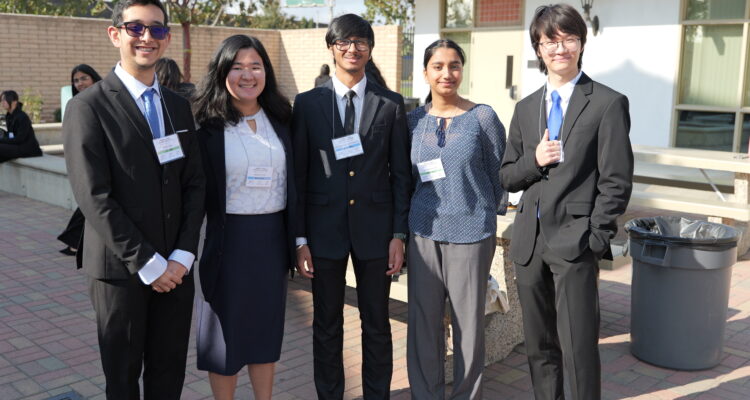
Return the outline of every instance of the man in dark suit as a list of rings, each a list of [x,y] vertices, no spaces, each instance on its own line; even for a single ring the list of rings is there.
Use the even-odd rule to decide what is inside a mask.
[[[189,103],[169,90],[159,87],[153,67],[170,42],[166,13],[159,0],[125,0],[117,4],[113,13],[113,25],[108,28],[109,39],[120,52],[121,60],[106,78],[71,100],[67,107],[63,131],[66,161],[75,197],[86,220],[83,246],[77,253],[78,265],[89,277],[91,298],[96,314],[100,349],[108,399],[136,399],[140,397],[138,380],[143,368],[144,399],[179,399],[183,385],[194,292],[193,276],[189,273],[195,257],[204,211],[204,180]]]
[[[358,305],[362,322],[364,399],[389,399],[392,370],[392,344],[388,307],[391,276],[399,271],[403,262],[403,245],[408,229],[407,218],[411,189],[409,141],[402,97],[369,81],[365,76],[365,67],[374,45],[374,34],[369,24],[359,16],[347,14],[333,20],[326,35],[326,41],[335,61],[335,73],[330,81],[296,97],[293,115],[293,142],[300,218],[297,233],[297,258],[299,273],[312,279],[314,306],[313,336],[315,381],[318,397],[322,399],[343,399],[344,375],[342,355],[345,275],[348,259],[351,254],[357,283]]]
[[[587,29],[579,13],[567,4],[538,7],[530,27],[531,41],[539,59],[540,70],[547,74],[547,84],[517,104],[510,127],[508,143],[501,169],[503,185],[509,192],[524,191],[513,227],[510,258],[515,262],[518,288],[523,313],[525,342],[536,399],[563,399],[563,365],[567,371],[573,398],[589,400],[600,398],[600,362],[598,349],[599,315],[597,282],[599,259],[612,259],[609,241],[617,232],[616,218],[626,210],[632,187],[633,159],[629,138],[630,123],[627,97],[592,80],[580,70]]]

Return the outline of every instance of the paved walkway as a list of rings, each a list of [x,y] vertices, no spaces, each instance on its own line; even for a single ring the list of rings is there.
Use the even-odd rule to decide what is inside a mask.
[[[104,378],[101,372],[93,314],[86,292],[85,277],[73,267],[74,260],[56,252],[63,246],[54,239],[65,225],[71,212],[54,206],[0,192],[0,399],[47,399],[74,391],[81,396],[70,399],[103,399]],[[628,353],[631,265],[601,273],[601,292],[602,325],[600,345],[603,365],[603,390],[605,399],[749,399],[750,392],[750,261],[743,261],[734,266],[724,357],[720,365],[710,370],[694,372],[680,372],[654,367],[638,361]],[[277,367],[275,399],[314,399],[311,333],[312,301],[308,283],[298,278],[290,282],[283,353]],[[529,376],[522,344],[508,358],[485,368],[485,399],[532,399]],[[354,293],[349,290],[345,312],[345,333],[346,399],[361,398],[361,362],[358,315]],[[410,399],[405,364],[406,304],[393,301],[391,307],[395,355],[395,370],[392,387],[392,399]],[[205,373],[195,369],[195,346],[192,342],[183,399],[210,399],[210,388]],[[242,375],[237,397],[244,399],[252,398],[247,377]]]

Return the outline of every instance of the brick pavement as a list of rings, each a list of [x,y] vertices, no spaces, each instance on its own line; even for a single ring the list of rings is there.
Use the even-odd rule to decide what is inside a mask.
[[[101,372],[93,314],[86,292],[85,277],[73,267],[73,259],[56,252],[63,246],[54,239],[65,225],[71,212],[58,207],[0,192],[0,400],[45,399],[72,391],[87,399],[103,399],[104,378]],[[636,359],[628,352],[631,267],[627,265],[614,271],[602,271],[600,290],[602,321],[600,346],[603,365],[603,395],[605,399],[749,399],[750,393],[750,261],[742,261],[734,267],[724,355],[720,365],[710,370],[691,372],[681,372],[651,366]],[[311,331],[312,301],[308,283],[299,279],[290,282],[282,360],[277,365],[275,399],[314,399]],[[505,359],[485,368],[484,399],[531,399],[529,374],[521,344]],[[348,290],[345,312],[345,337],[346,399],[361,398],[361,358],[356,298],[352,290]],[[410,398],[405,366],[406,304],[392,301],[391,309],[394,343],[394,371],[391,397],[398,400]],[[210,387],[205,373],[196,370],[194,339],[192,335],[183,399],[210,399]],[[247,377],[243,373],[237,393],[238,398],[253,398]]]

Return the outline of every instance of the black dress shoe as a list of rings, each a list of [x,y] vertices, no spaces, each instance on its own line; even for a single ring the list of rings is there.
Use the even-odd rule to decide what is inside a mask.
[[[61,253],[68,256],[72,256],[76,255],[76,251],[71,249],[70,247],[67,247],[59,251]]]

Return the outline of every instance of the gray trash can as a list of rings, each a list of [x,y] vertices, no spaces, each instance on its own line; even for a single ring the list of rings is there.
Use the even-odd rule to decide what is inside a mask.
[[[682,370],[695,370],[711,368],[719,364],[722,354],[732,268],[736,261],[738,233],[734,228],[725,225],[676,217],[653,217],[634,219],[627,222],[624,229],[629,233],[630,253],[632,258],[631,315],[631,351],[634,356],[648,363],[667,368]]]

